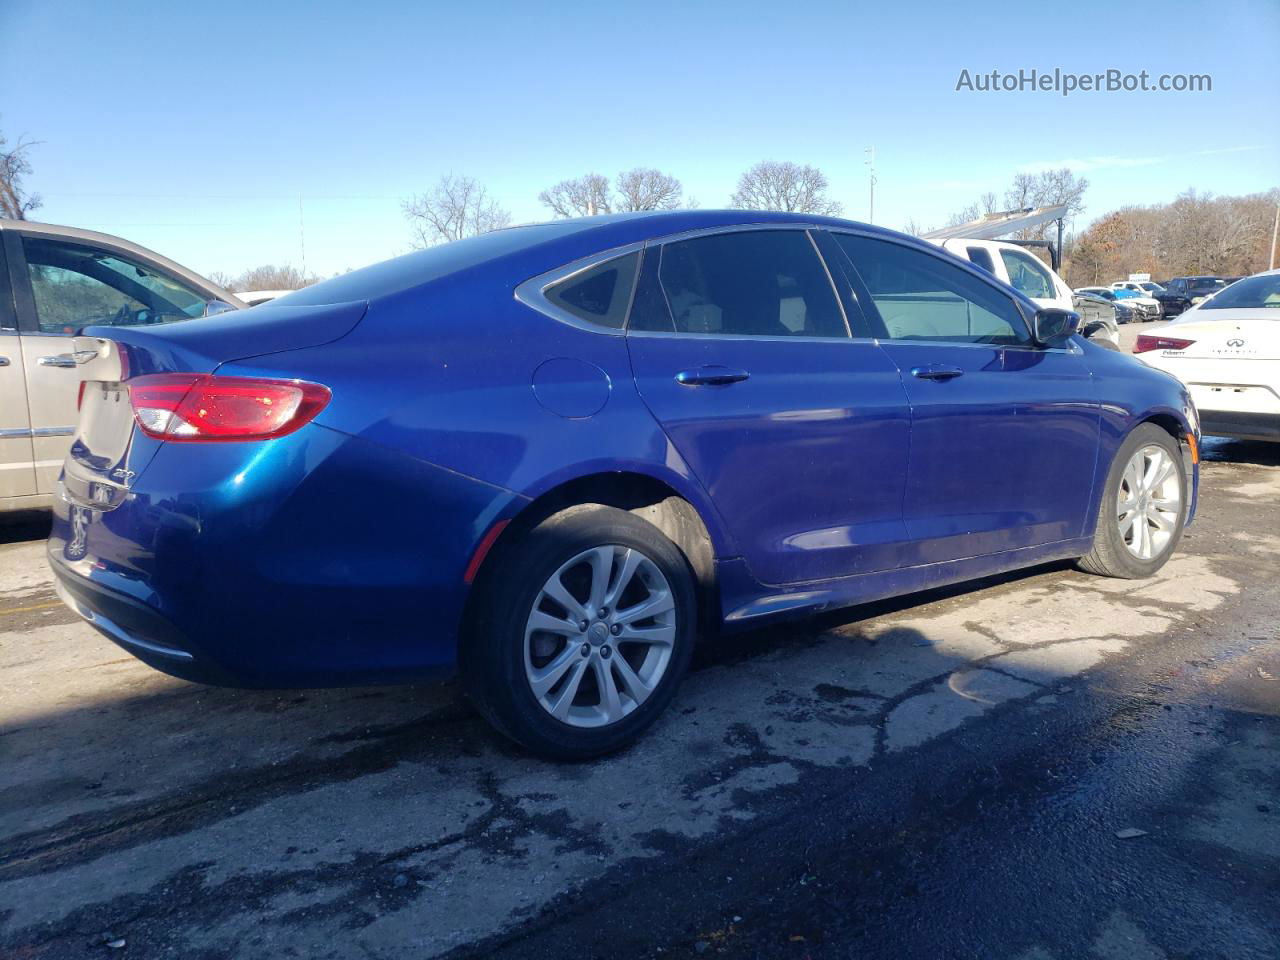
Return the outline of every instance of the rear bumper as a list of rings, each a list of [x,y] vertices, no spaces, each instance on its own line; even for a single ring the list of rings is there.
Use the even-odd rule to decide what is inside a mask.
[[[147,605],[73,572],[57,557],[51,554],[50,563],[55,575],[55,588],[58,596],[66,605],[102,634],[145,663],[161,671],[187,680],[214,685],[237,686],[236,679],[207,658],[194,652],[189,642],[171,622]]]
[[[257,688],[293,688],[406,682],[450,672],[456,663],[459,631],[469,590],[462,575],[476,544],[489,527],[523,502],[517,495],[313,424],[268,444],[163,445],[116,506],[100,509],[56,496],[48,553],[64,601],[91,625],[149,665],[180,678],[217,685]]]

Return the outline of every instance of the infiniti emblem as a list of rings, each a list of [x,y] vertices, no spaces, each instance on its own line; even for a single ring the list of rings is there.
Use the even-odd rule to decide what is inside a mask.
[[[1245,343],[1245,340],[1238,338],[1235,338],[1227,340],[1227,345],[1231,347],[1237,347],[1235,348],[1243,347]]]

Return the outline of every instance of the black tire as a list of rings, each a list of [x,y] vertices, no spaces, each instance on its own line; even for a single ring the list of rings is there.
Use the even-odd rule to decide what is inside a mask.
[[[625,511],[600,505],[584,505],[568,509],[543,521],[502,552],[479,585],[469,636],[465,637],[460,666],[465,691],[479,710],[498,730],[538,756],[560,760],[583,760],[617,751],[634,741],[668,706],[690,664],[696,631],[696,595],[693,572],[684,554],[653,525]],[[652,561],[665,579],[675,602],[673,645],[664,671],[649,696],[616,721],[599,727],[575,726],[556,718],[538,702],[525,672],[525,625],[548,580],[565,564],[584,551],[610,545],[635,549]],[[562,651],[579,641],[566,639]]]
[[[1119,449],[1108,473],[1100,504],[1092,551],[1077,562],[1081,569],[1092,574],[1125,579],[1144,579],[1152,576],[1166,563],[1178,544],[1184,528],[1189,496],[1186,473],[1180,444],[1168,432],[1153,424],[1145,423],[1134,429]],[[1160,551],[1150,559],[1144,559],[1134,554],[1127,545],[1117,523],[1119,494],[1123,473],[1134,454],[1147,445],[1161,446],[1170,456],[1175,466],[1181,498],[1176,525],[1168,541]]]

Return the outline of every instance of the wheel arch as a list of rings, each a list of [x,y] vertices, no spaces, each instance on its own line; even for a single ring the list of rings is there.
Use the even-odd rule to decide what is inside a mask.
[[[520,537],[551,516],[578,507],[600,505],[626,511],[654,525],[682,552],[691,567],[697,592],[699,633],[715,631],[721,617],[715,559],[723,554],[725,543],[716,536],[717,519],[704,516],[710,507],[701,508],[672,483],[646,472],[623,470],[581,474],[551,486],[534,496],[508,519],[479,564],[465,607],[459,639],[459,658],[464,655],[467,628],[482,607],[488,578],[502,565],[504,554]]]

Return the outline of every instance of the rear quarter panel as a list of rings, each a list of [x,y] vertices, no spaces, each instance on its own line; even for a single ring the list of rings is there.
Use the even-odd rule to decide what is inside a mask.
[[[418,289],[373,301],[362,323],[337,346],[293,351],[226,364],[219,373],[272,376],[290,375],[324,383],[334,394],[317,423],[515,494],[527,501],[565,482],[591,474],[631,470],[661,480],[699,509],[719,557],[736,551],[714,507],[635,391],[624,336],[584,331],[543,315],[514,299],[514,287],[526,277],[493,270],[469,270]],[[534,374],[544,363],[572,359],[555,367],[567,393],[599,396],[604,406],[556,412],[534,395]]]

